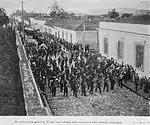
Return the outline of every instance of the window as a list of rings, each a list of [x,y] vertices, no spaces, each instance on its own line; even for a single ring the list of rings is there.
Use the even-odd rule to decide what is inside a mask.
[[[105,37],[104,40],[104,54],[108,54],[108,38]]]
[[[49,33],[51,33],[51,29],[49,27]]]
[[[70,34],[70,41],[72,44],[72,34]]]
[[[40,24],[39,29],[43,31],[43,28]]]
[[[144,71],[144,45],[136,45],[136,67],[142,71]]]
[[[60,38],[60,31],[58,31],[58,38]]]
[[[123,59],[124,57],[124,42],[119,40],[118,43],[118,59]]]
[[[44,32],[47,32],[47,28],[45,26],[44,28]]]
[[[68,32],[66,32],[66,39],[68,39]]]
[[[55,32],[55,36],[57,37],[57,32]]]
[[[64,40],[64,31],[62,31],[62,37]]]

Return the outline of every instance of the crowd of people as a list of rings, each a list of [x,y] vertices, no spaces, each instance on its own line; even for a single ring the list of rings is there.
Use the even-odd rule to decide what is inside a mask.
[[[25,31],[27,35],[31,37],[37,41],[37,43],[31,43],[27,42],[25,46],[26,46],[26,50],[36,82],[38,84],[39,88],[42,92],[42,93],[46,95],[46,88],[48,87],[52,96],[53,97],[57,96],[57,91],[60,91],[64,97],[68,97],[68,94],[71,90],[73,96],[77,98],[80,93],[83,96],[87,96],[87,93],[92,94],[96,92],[101,93],[104,91],[110,91],[114,89],[115,84],[118,84],[121,88],[125,84],[130,81],[130,82],[134,83],[136,92],[137,91],[141,90],[148,94],[150,88],[150,79],[145,76],[140,78],[138,74],[131,65],[125,64],[124,63],[120,64],[112,58],[107,58],[99,53],[92,53],[88,45],[83,46],[82,44],[75,43],[75,44],[67,42],[63,39],[58,38],[53,35],[45,33],[42,33],[38,31],[30,32],[32,31]]]

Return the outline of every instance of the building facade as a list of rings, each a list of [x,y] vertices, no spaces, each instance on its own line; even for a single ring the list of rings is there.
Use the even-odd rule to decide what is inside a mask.
[[[30,18],[31,26],[32,26],[36,29],[40,29],[41,32],[46,32],[52,34],[54,34],[54,28],[49,26],[45,24],[47,22],[43,20],[33,19],[35,18]]]
[[[131,24],[117,23],[104,22],[100,22],[99,29],[99,49],[102,54],[109,57],[112,57],[120,62],[124,62],[125,64],[129,64],[133,66],[139,74],[141,76],[150,76],[150,25]]]
[[[82,21],[76,21],[72,20],[65,22],[61,22],[57,24],[46,23],[46,21],[44,20],[40,20],[32,18],[30,18],[31,25],[36,29],[40,29],[41,32],[46,32],[54,35],[58,37],[59,38],[65,39],[67,41],[73,43],[80,43],[84,45],[87,44],[89,44],[91,49],[97,49],[98,38],[97,29],[98,26],[96,26],[92,24],[86,24],[84,32],[83,27]]]
[[[83,45],[88,44],[89,44],[91,49],[97,49],[98,37],[97,39],[98,35],[97,32],[98,34],[98,32],[96,28],[92,29],[90,29],[88,25],[86,27],[88,28],[84,30],[86,31],[83,31],[83,28],[81,24],[79,24],[76,28],[72,29],[63,28],[62,26],[62,28],[58,26],[54,26],[55,33],[54,33],[57,37],[62,38],[70,42],[75,43],[79,43]],[[90,27],[92,27],[91,25]]]
[[[97,38],[97,31],[85,31],[85,33],[82,32],[84,31],[76,31],[76,34],[78,43],[85,44],[89,44],[90,46],[90,48],[95,49],[97,49],[97,41],[98,43]]]
[[[53,34],[59,38],[65,39],[67,41],[72,43],[76,43],[77,41],[76,36],[76,32],[73,30],[71,30],[59,27],[55,26],[54,26],[53,30]]]

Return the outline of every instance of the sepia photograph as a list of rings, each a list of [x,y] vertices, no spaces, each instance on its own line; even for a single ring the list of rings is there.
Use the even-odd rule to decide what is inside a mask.
[[[65,116],[68,120],[65,124],[69,124],[69,119],[75,119],[78,116],[86,116],[88,121],[98,115],[97,119],[102,119],[106,116],[113,119],[115,115],[122,119],[134,117],[143,118],[149,118],[150,114],[150,0],[0,0],[0,87],[0,116],[3,117],[23,116],[35,117],[37,116],[49,118],[55,116],[59,118],[54,120],[62,120],[61,116]],[[46,121],[40,124],[55,123]],[[16,124],[24,122],[15,121]],[[149,120],[144,124],[150,124]],[[121,121],[115,124],[122,124]]]

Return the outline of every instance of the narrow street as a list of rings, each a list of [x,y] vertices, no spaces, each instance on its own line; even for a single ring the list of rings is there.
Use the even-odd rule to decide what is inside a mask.
[[[81,92],[78,92],[78,98],[74,97],[73,98],[72,92],[69,88],[69,93],[68,97],[69,98],[63,97],[63,93],[61,93],[59,88],[57,88],[56,97],[52,97],[49,89],[47,85],[46,91],[47,99],[51,110],[54,116],[149,116],[149,106],[148,101],[134,93],[130,90],[125,87],[121,88],[117,85],[119,84],[115,84],[115,86],[114,90],[110,90],[109,88],[109,92],[102,92],[101,94],[97,92],[92,95],[87,92],[87,96],[81,96]],[[133,83],[128,83],[128,87],[130,85],[134,86]],[[56,62],[58,61],[58,57],[61,55],[57,55]],[[28,42],[30,42],[34,39],[29,39]],[[133,89],[134,91],[134,88],[130,86],[132,90]],[[67,53],[65,56],[69,56]],[[103,87],[102,85],[101,90]]]
[[[63,93],[60,93],[59,89],[57,89],[57,97],[51,97],[49,93],[49,97],[48,95],[49,104],[54,115],[59,116],[148,116],[149,112],[148,103],[148,101],[147,101],[133,93],[125,88],[120,88],[117,86],[116,85],[115,90],[108,92],[102,92],[102,94],[96,93],[92,95],[88,94],[87,97],[82,96],[78,95],[80,96],[77,98],[76,98],[71,95],[72,93],[73,92],[69,92],[69,98],[65,98],[63,97]]]

